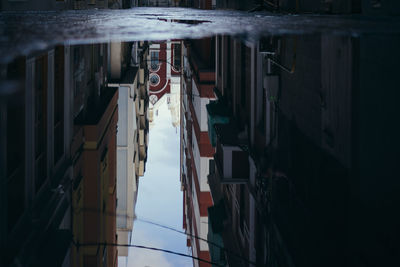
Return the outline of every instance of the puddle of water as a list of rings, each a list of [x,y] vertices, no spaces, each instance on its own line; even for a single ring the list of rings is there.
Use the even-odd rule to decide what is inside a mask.
[[[35,47],[23,44],[22,33],[8,32],[1,49],[11,54],[0,66],[0,167],[3,184],[0,188],[2,228],[7,240],[5,265],[17,262],[23,266],[42,264],[49,266],[81,266],[100,259],[108,266],[120,265],[185,266],[201,262],[221,266],[307,266],[340,266],[360,261],[394,263],[398,258],[389,250],[376,250],[376,239],[382,240],[379,246],[393,248],[397,238],[399,219],[392,216],[398,202],[396,171],[399,130],[394,125],[397,118],[397,77],[400,37],[387,31],[336,31],[346,25],[358,26],[349,21],[337,20],[337,25],[325,26],[323,31],[308,28],[307,34],[288,34],[284,15],[281,22],[273,20],[273,34],[259,31],[256,39],[250,32],[259,27],[258,18],[266,20],[266,16],[253,17],[232,35],[216,34],[201,27],[218,26],[217,17],[169,18],[163,13],[153,15],[146,12],[136,15],[168,22],[165,29],[143,24],[137,36],[144,36],[145,30],[159,31],[145,41],[132,40],[133,30],[127,32],[127,41],[116,38],[108,30],[114,29],[121,33],[120,25],[106,25],[107,32],[99,33],[100,27],[81,26],[82,32],[73,31],[83,21],[79,17],[68,34],[63,36],[68,29],[62,28],[42,39],[34,21],[28,18],[25,23],[33,27]],[[300,16],[291,30],[316,22],[315,18]],[[77,33],[88,34],[87,38],[76,40]],[[7,41],[18,39],[13,48]],[[45,22],[43,28],[55,29]],[[165,251],[156,255],[153,249]]]
[[[202,20],[172,20],[172,22],[176,23],[180,23],[194,25],[205,23],[209,23],[212,21]]]

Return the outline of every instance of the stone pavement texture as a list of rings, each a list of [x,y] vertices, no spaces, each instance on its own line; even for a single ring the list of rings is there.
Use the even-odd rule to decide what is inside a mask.
[[[258,39],[261,35],[274,34],[319,34],[324,33],[357,36],[361,34],[371,34],[375,33],[396,34],[400,33],[400,18],[386,17],[375,19],[358,16],[287,15],[278,15],[265,12],[249,12],[226,10],[205,10],[178,8],[147,8],[123,10],[82,10],[55,12],[0,12],[0,63],[8,62],[17,55],[28,55],[34,51],[43,49],[58,44],[81,44],[97,42],[108,42],[112,40],[128,41],[147,40],[159,40],[189,38],[201,38],[218,34],[235,35],[247,40]]]

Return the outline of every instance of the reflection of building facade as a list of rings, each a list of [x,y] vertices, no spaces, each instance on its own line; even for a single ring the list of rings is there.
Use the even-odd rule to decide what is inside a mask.
[[[367,262],[379,265],[380,260],[389,265],[399,261],[391,252],[380,250],[380,246],[392,246],[394,238],[385,239],[378,243],[375,238],[391,235],[399,221],[393,218],[389,223],[374,219],[370,223],[367,219],[375,216],[389,218],[395,204],[382,200],[383,195],[391,199],[399,197],[387,191],[388,184],[400,184],[389,175],[395,171],[389,158],[396,153],[390,144],[382,147],[365,140],[378,140],[381,136],[378,132],[363,131],[360,124],[368,117],[388,131],[390,124],[383,125],[373,118],[394,116],[384,103],[378,103],[380,109],[372,111],[367,107],[376,101],[372,95],[375,87],[381,82],[390,87],[391,81],[379,81],[370,76],[371,68],[382,67],[382,73],[395,73],[392,69],[396,64],[389,52],[365,70],[358,66],[367,66],[372,57],[366,50],[379,40],[372,38],[355,39],[330,36],[266,38],[258,42],[243,42],[227,36],[218,36],[216,46],[216,92],[218,99],[207,106],[210,138],[215,148],[215,172],[208,176],[214,206],[208,210],[210,219],[209,241],[224,245],[226,260],[230,266],[365,266]],[[210,245],[211,260],[219,263],[221,250]],[[377,172],[382,172],[380,176],[386,182],[374,183],[373,188],[369,187]],[[356,148],[369,147],[371,153],[362,153]],[[366,49],[356,49],[361,42]],[[387,155],[384,160],[379,157],[382,153]],[[394,96],[394,91],[388,90],[390,95]],[[376,206],[368,206],[371,200]],[[359,106],[359,99],[364,103]]]
[[[149,56],[147,60],[149,71],[149,115],[150,127],[154,122],[154,116],[158,116],[158,110],[161,105],[166,102],[171,113],[172,123],[173,127],[178,127],[180,118],[179,106],[180,100],[180,89],[181,55],[181,41],[169,41],[167,42],[151,44],[149,50]]]
[[[69,51],[69,47],[59,46],[31,57],[21,57],[2,67],[2,90],[10,86],[16,90],[10,94],[6,104],[3,94],[1,97],[2,113],[1,124],[1,177],[2,185],[0,190],[1,230],[1,265],[40,266],[38,265],[54,266],[69,265],[69,250],[71,234],[71,201],[70,197],[73,172],[70,150],[72,135],[70,124],[71,120],[71,111],[68,105],[72,99],[67,86],[69,61],[65,53]],[[57,242],[58,246],[53,245]]]
[[[1,108],[7,111],[1,120],[2,129],[1,142],[8,145],[2,146],[1,169],[8,182],[1,189],[1,245],[7,253],[2,255],[1,262],[6,266],[13,264],[25,266],[118,266],[118,255],[126,255],[122,248],[119,254],[117,246],[105,246],[100,244],[129,243],[129,224],[133,219],[138,177],[143,175],[147,158],[148,131],[147,108],[148,103],[145,59],[148,53],[145,42],[132,44],[119,43],[67,46],[59,46],[31,57],[21,57],[2,67],[1,85],[11,86],[17,90],[8,96],[12,101],[8,103],[1,101]],[[126,168],[118,172],[122,177],[117,185],[117,170],[124,160],[118,160],[126,151]],[[130,142],[128,149],[123,143],[124,134]],[[124,226],[122,218],[129,219]],[[119,131],[117,141],[117,122]],[[127,175],[123,178],[123,170]]]
[[[147,64],[140,64],[147,56],[148,51],[147,46],[144,42],[124,43],[116,42],[110,44],[110,76],[108,82],[108,86],[118,87],[119,94],[118,107],[117,158],[117,238],[118,244],[130,244],[133,226],[134,212],[136,203],[139,178],[144,172],[147,155],[147,134],[148,130],[147,109],[148,102],[147,91],[147,81],[144,76]],[[118,247],[118,257],[128,257],[128,247]],[[119,258],[119,261],[126,261],[128,258]]]
[[[201,40],[194,40],[189,42],[185,42],[183,49],[183,61],[184,69],[182,76],[181,133],[181,181],[184,192],[184,227],[190,235],[207,239],[209,222],[207,208],[212,205],[210,190],[207,181],[207,177],[213,165],[213,158],[214,150],[211,145],[208,136],[208,130],[206,106],[214,96],[213,90],[215,81],[215,76],[214,63],[215,59],[213,53],[214,39],[209,38]],[[210,260],[209,247],[207,243],[196,238],[188,237],[188,246],[191,246],[193,256],[208,260]],[[194,260],[194,266],[210,266],[203,262]]]
[[[243,10],[261,10],[261,6],[263,5],[263,9],[266,10],[281,12],[306,13],[315,12],[313,13],[344,14],[361,13],[369,15],[384,15],[382,14],[391,15],[398,15],[399,13],[400,3],[396,0],[309,0],[305,1],[277,0],[248,0],[244,1],[240,0],[215,0],[215,4],[217,8],[225,8]],[[198,5],[192,6],[198,8]],[[202,0],[196,0],[200,2]]]
[[[196,8],[202,9],[206,10],[215,9],[217,0],[192,0],[193,4],[193,7]]]
[[[84,46],[75,46],[71,48],[71,60],[73,64],[73,76],[71,80],[74,96],[74,144],[76,151],[74,158],[73,200],[73,239],[75,244],[93,244],[86,246],[73,246],[72,261],[73,266],[117,266],[117,257],[116,247],[95,245],[101,243],[115,243],[116,224],[114,215],[116,211],[116,128],[118,117],[117,103],[118,99],[118,91],[114,88],[107,87],[106,83],[108,54],[106,44]]]
[[[3,218],[7,218],[5,237],[9,249],[8,258],[1,260],[7,265],[11,263],[27,266],[82,266],[90,264],[94,266],[116,266],[116,247],[108,247],[100,249],[96,246],[78,246],[85,243],[115,242],[115,218],[106,214],[115,214],[115,155],[116,147],[115,133],[117,118],[117,92],[107,87],[105,82],[107,69],[107,44],[80,46],[59,46],[33,57],[19,58],[10,63],[6,67],[4,79],[24,81],[20,91],[21,95],[15,105],[9,105],[10,111],[17,107],[19,108],[8,115],[9,133],[6,137],[7,143],[13,144],[20,149],[11,153],[11,146],[7,146],[5,164],[10,177],[5,193],[8,201],[2,203]]]
[[[160,7],[177,7],[181,5],[182,0],[141,0],[139,4],[141,6]]]

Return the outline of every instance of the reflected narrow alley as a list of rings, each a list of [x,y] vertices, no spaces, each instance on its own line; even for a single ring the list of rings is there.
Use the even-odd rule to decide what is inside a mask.
[[[339,1],[325,1],[322,9],[315,10],[311,0],[298,7],[286,1],[264,1],[210,1],[194,1],[204,9],[151,7],[111,10],[130,1],[109,1],[110,9],[23,12],[12,8],[15,3],[2,2],[1,8],[12,11],[0,13],[0,189],[0,266],[105,266],[109,267],[142,266],[277,266],[281,267],[338,266],[399,266],[399,217],[396,212],[400,199],[400,184],[396,172],[399,136],[397,100],[400,96],[397,75],[400,56],[400,19],[385,1],[353,1],[350,9]],[[189,2],[164,0],[156,3],[167,5]],[[87,7],[84,1],[76,1],[76,7]],[[93,7],[101,7],[102,1],[94,1]]]

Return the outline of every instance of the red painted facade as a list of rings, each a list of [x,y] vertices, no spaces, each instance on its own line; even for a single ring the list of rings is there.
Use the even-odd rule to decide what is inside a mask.
[[[159,44],[160,48],[158,49],[151,48],[150,53],[158,51],[159,53],[158,63],[158,67],[157,69],[153,71],[151,67],[149,68],[150,74],[150,80],[152,75],[158,75],[159,77],[159,83],[155,85],[152,85],[151,81],[149,84],[149,96],[154,95],[156,95],[158,100],[162,98],[162,96],[166,94],[166,93],[170,93],[170,81],[168,77],[167,76],[167,68],[171,68],[168,64],[167,55],[167,43],[165,42]]]
[[[198,173],[204,173],[200,169],[207,168],[206,172],[208,173],[208,167],[203,163],[205,158],[212,158],[215,152],[210,142],[207,131],[201,131],[197,115],[192,101],[197,97],[213,99],[215,98],[213,91],[215,79],[215,73],[213,69],[213,58],[210,52],[212,45],[211,39],[197,40],[185,43],[184,48],[186,58],[181,81],[186,84],[181,87],[183,91],[180,95],[188,101],[181,101],[181,130],[182,134],[181,153],[181,164],[184,165],[181,169],[181,178],[184,190],[184,228],[193,235],[207,238],[207,232],[200,233],[199,219],[195,215],[195,210],[199,210],[201,218],[208,217],[208,207],[213,205],[212,198],[209,190],[205,189],[201,190],[200,184],[204,184],[205,177],[198,177]],[[199,239],[188,237],[188,246],[192,246],[193,254],[206,261],[210,261],[210,254],[208,250],[201,250]],[[196,161],[194,153],[194,144],[198,145],[199,156],[203,159],[199,161],[202,165],[196,166]],[[193,95],[192,88],[192,82],[196,86],[199,95]],[[198,266],[212,266],[206,262],[198,261]],[[193,138],[196,138],[196,142],[193,142]],[[182,170],[186,170],[186,173],[182,173]],[[197,196],[197,200],[193,198]],[[202,231],[205,231],[203,227]]]

